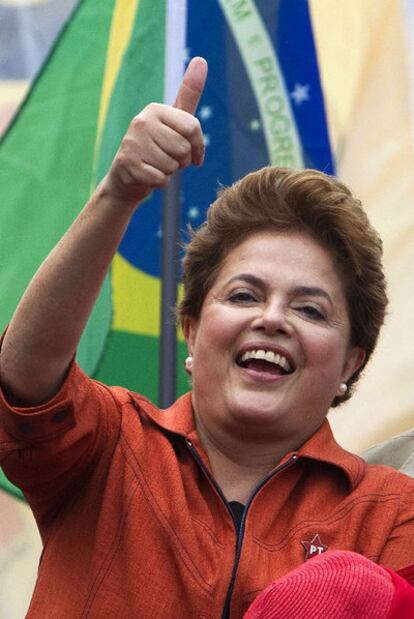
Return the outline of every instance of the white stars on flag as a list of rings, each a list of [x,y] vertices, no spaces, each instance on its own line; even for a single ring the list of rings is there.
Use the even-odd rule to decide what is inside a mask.
[[[290,94],[294,101],[295,105],[300,106],[303,102],[308,101],[310,97],[309,92],[310,87],[309,84],[305,84],[295,83],[294,89]]]
[[[188,209],[188,218],[191,219],[196,219],[199,217],[200,213],[199,208],[194,206]]]
[[[212,115],[212,107],[207,105],[203,105],[200,109],[198,114],[201,120],[208,120]]]
[[[250,121],[249,126],[250,130],[255,132],[256,131],[260,130],[261,126],[261,123],[259,119],[255,118]]]

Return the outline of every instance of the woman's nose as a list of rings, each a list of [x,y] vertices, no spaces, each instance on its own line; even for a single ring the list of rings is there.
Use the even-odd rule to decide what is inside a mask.
[[[269,304],[261,308],[261,310],[255,321],[254,328],[263,330],[267,334],[271,335],[278,332],[287,334],[288,336],[292,331],[292,326],[286,314],[285,308],[278,304]]]

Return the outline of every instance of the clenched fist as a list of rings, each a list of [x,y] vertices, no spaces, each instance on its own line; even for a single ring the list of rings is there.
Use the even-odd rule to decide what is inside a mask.
[[[174,106],[154,103],[149,105],[133,119],[109,170],[101,185],[107,194],[118,202],[129,204],[138,203],[154,189],[167,186],[171,175],[178,169],[186,167],[191,164],[202,165],[204,157],[204,142],[200,124],[194,114],[203,91],[207,75],[207,62],[201,58],[193,58],[185,72]]]

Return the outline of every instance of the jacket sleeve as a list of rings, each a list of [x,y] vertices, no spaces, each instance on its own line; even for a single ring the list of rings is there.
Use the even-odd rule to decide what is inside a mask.
[[[71,500],[74,493],[81,491],[92,468],[106,459],[109,461],[119,436],[120,426],[120,409],[110,388],[89,378],[74,361],[61,389],[52,400],[43,405],[25,408],[11,407],[0,390],[0,464],[9,480],[21,489],[31,506],[39,525],[54,517],[65,501]]]

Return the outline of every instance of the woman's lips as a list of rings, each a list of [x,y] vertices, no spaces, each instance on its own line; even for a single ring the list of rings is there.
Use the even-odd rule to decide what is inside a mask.
[[[256,381],[267,382],[279,382],[288,378],[291,374],[283,370],[280,366],[267,362],[264,360],[250,360],[247,365],[238,365],[241,371],[250,378]]]

